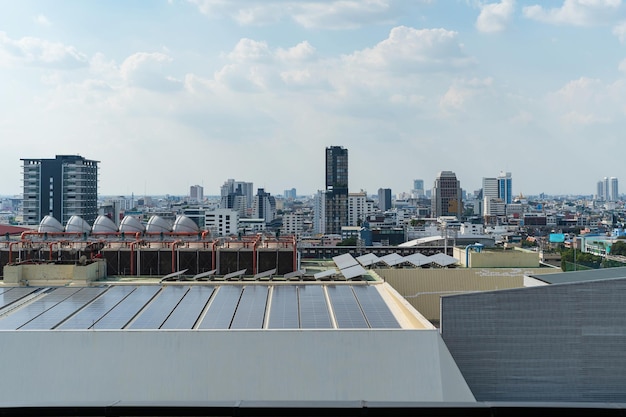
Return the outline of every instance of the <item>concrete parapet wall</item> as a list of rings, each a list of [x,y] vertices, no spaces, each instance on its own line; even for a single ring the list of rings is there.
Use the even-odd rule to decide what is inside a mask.
[[[86,265],[60,264],[49,263],[39,264],[4,265],[4,282],[7,284],[21,284],[29,282],[64,281],[80,281],[89,282],[105,278],[106,276],[106,264],[102,261],[96,261]]]

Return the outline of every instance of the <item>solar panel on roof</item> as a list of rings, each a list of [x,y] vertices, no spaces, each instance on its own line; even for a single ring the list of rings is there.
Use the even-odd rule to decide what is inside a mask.
[[[139,286],[130,294],[121,301],[99,320],[94,323],[90,328],[97,329],[123,329],[143,307],[147,303],[154,297],[161,288],[161,286],[151,285],[149,286]]]
[[[276,268],[263,272],[259,273],[255,275],[254,274],[254,279],[258,279],[272,276],[272,275],[276,274],[277,270]]]
[[[344,254],[337,256],[333,257],[332,259],[340,270],[343,269],[358,265],[358,262],[351,254],[347,253],[348,254]]]
[[[41,298],[38,299],[19,308],[8,315],[0,319],[0,329],[7,330],[15,330],[27,323],[65,299],[80,290],[80,288],[75,288],[61,287],[51,291]]]
[[[441,266],[447,266],[452,265],[458,263],[457,259],[448,255],[442,253],[438,253],[429,257],[429,261],[437,264]]]
[[[24,325],[19,329],[33,329],[46,330],[55,328],[59,324],[104,292],[107,288],[99,287],[88,287],[76,292]]]
[[[358,300],[362,310],[371,328],[401,328],[394,316],[376,288],[374,286],[366,285],[354,285],[352,288]]]
[[[357,265],[341,270],[341,272],[346,279],[350,279],[362,276],[367,274],[367,270],[365,270],[362,266],[357,264]]]
[[[161,327],[161,329],[192,329],[206,305],[214,290],[213,287],[201,286],[192,286]]]
[[[222,285],[217,289],[217,293],[213,297],[202,321],[198,327],[200,329],[228,329],[231,323],[241,295],[242,288],[238,286],[228,285]]]
[[[185,269],[175,272],[171,273],[162,277],[161,280],[162,281],[163,281],[178,277],[184,274],[189,269]]]
[[[29,287],[19,287],[17,288],[8,289],[0,295],[0,309],[6,307],[27,296],[30,295],[36,291],[41,293],[41,289]]]
[[[418,267],[427,264],[431,262],[428,257],[420,253],[415,253],[405,257],[405,260],[413,265]]]
[[[190,288],[187,286],[168,286],[163,289],[140,314],[128,327],[131,329],[159,329],[185,295]]]
[[[132,286],[113,286],[84,308],[58,326],[57,329],[87,329],[98,321],[123,299],[131,293],[136,288]]]
[[[263,325],[268,293],[268,286],[251,285],[253,286],[246,286],[244,289],[230,327],[232,329],[261,329]]]
[[[215,275],[217,271],[217,269],[214,269],[212,270],[198,274],[193,277],[193,279],[197,280],[203,278],[210,276]]]
[[[336,323],[338,328],[369,328],[368,324],[352,290],[349,286],[343,285],[338,286],[328,286],[327,290],[334,314]]]
[[[396,253],[391,253],[380,258],[381,261],[385,263],[389,266],[394,266],[399,264],[405,261],[404,257]]]
[[[296,277],[300,277],[305,274],[305,270],[304,269],[300,269],[300,270],[295,271],[285,274],[284,277],[286,279],[294,278]]]
[[[230,273],[225,275],[224,278],[226,280],[234,278],[240,277],[246,273],[246,269],[245,269]]]
[[[330,277],[337,274],[337,270],[333,269],[329,269],[331,270],[327,270],[314,274],[314,279],[320,279]]]
[[[324,295],[322,287],[317,285],[298,286],[299,308],[299,313],[301,328],[332,328],[332,325],[329,312]]]
[[[298,300],[297,287],[293,286],[288,286],[281,285],[277,286],[274,286],[271,300],[270,313],[268,323],[268,328],[273,329],[296,329],[300,327],[298,313]]]
[[[363,266],[369,266],[373,264],[380,262],[380,258],[374,254],[370,253],[369,254],[363,255],[356,258],[359,263]]]

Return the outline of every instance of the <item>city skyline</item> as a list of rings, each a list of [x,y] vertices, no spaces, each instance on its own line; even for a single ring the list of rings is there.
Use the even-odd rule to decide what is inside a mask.
[[[184,195],[192,184],[200,184],[208,196],[217,193],[225,178],[242,178],[275,195],[294,187],[304,196],[323,188],[324,147],[336,145],[349,149],[352,163],[349,190],[409,192],[413,178],[421,178],[429,189],[439,171],[454,171],[467,193],[480,189],[482,178],[501,171],[515,173],[514,194],[539,195],[593,194],[599,177],[623,177],[620,164],[620,134],[626,127],[626,6],[621,0],[601,1],[564,0],[545,3],[537,1],[404,1],[400,0],[307,2],[288,0],[253,1],[167,0],[136,4],[26,1],[8,3],[0,17],[0,85],[5,99],[0,104],[0,135],[4,140],[0,161],[0,194],[21,195],[20,158],[73,154],[100,161],[99,193],[103,195]]]

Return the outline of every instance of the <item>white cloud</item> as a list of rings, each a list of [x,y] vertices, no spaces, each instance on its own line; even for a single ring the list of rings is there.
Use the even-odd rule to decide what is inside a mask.
[[[389,37],[371,48],[364,49],[346,57],[346,60],[359,67],[364,66],[373,69],[383,69],[410,73],[412,71],[432,71],[447,70],[469,66],[474,62],[464,54],[457,38],[457,32],[440,29],[416,29],[403,26],[393,28],[390,32]]]
[[[626,42],[626,21],[622,21],[613,27],[612,33],[623,43]]]
[[[45,15],[41,14],[38,15],[33,18],[34,22],[42,26],[48,27],[52,25],[52,23]]]
[[[248,62],[252,61],[254,62],[265,61],[271,58],[271,53],[266,42],[251,40],[253,39],[242,38],[237,44],[232,52],[228,54],[228,58],[236,62]]]
[[[88,62],[86,55],[78,51],[75,47],[66,45],[58,42],[51,42],[43,39],[32,37],[25,37],[16,40],[11,38],[4,32],[0,32],[0,66],[19,65],[43,66],[57,68],[66,68],[68,69],[86,66]]]
[[[277,22],[283,19],[289,19],[306,28],[351,29],[371,24],[392,22],[399,13],[394,6],[397,0],[343,0],[321,1],[271,0],[189,0],[190,3],[195,4],[202,13],[210,17],[226,16],[236,21],[241,25],[264,25]],[[420,2],[429,2],[429,0],[420,0]]]
[[[477,19],[476,24],[477,29],[482,32],[492,33],[493,32],[500,32],[505,30],[513,14],[515,7],[515,0],[502,0],[501,2],[485,4],[480,5],[481,11]]]
[[[624,72],[626,73],[626,59],[624,59],[619,63],[618,67],[619,71]]]
[[[549,9],[539,5],[534,5],[523,8],[523,14],[528,18],[539,21],[552,24],[560,24],[580,26],[588,26],[600,24],[605,24],[613,20],[621,5],[621,0],[565,0],[561,7]]]
[[[152,53],[140,52],[132,55],[125,59],[119,69],[121,76],[128,84],[151,90],[167,91],[179,89],[183,86],[182,82],[165,73],[165,67],[172,62],[172,58],[166,54],[160,53]]]

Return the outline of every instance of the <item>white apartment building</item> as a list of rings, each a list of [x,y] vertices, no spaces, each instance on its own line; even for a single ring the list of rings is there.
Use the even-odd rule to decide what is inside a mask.
[[[303,214],[300,212],[283,215],[283,222],[281,232],[284,235],[298,235],[302,234],[304,225],[303,220]]]
[[[365,220],[367,216],[375,212],[374,205],[374,201],[367,199],[367,193],[363,191],[360,192],[348,194],[348,226],[358,226],[358,222]]]
[[[316,234],[324,234],[326,227],[326,215],[325,211],[326,197],[326,192],[323,190],[318,190],[318,191],[314,198],[313,215],[313,232]]]
[[[238,233],[239,219],[239,214],[236,210],[226,209],[218,209],[211,211],[207,211],[205,215],[205,228],[210,231],[212,236],[216,237],[234,235]]]

